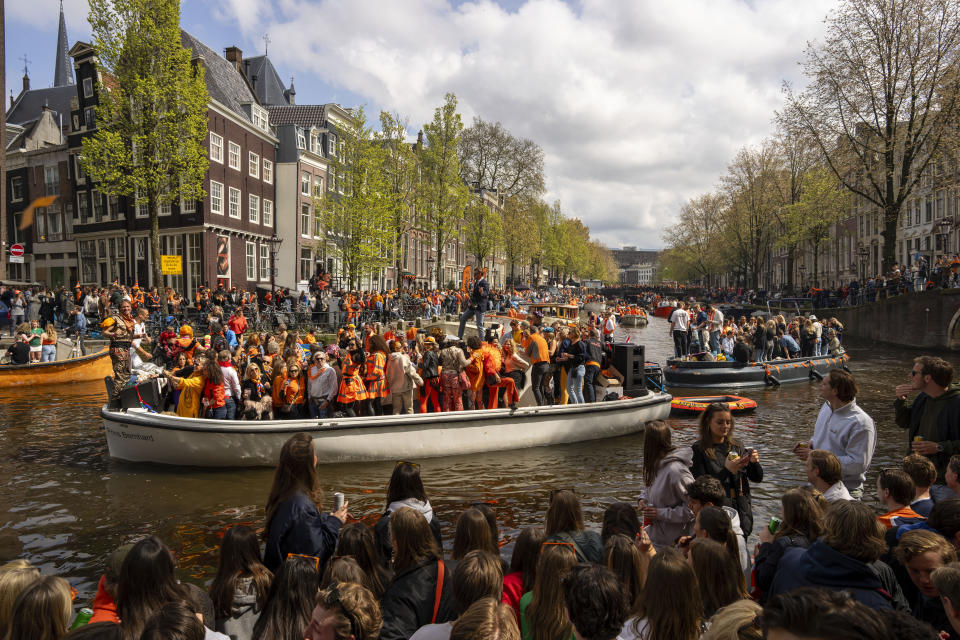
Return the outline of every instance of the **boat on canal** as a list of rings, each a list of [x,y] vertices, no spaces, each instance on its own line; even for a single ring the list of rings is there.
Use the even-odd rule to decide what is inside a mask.
[[[17,387],[99,381],[112,374],[113,370],[108,350],[105,349],[92,354],[47,362],[40,362],[18,365],[0,365],[0,389]]]
[[[618,319],[618,324],[621,326],[631,328],[642,328],[648,326],[648,319],[645,311],[641,310],[637,310],[639,311],[622,313]]]
[[[231,421],[189,418],[151,412],[146,409],[112,410],[105,404],[101,411],[110,456],[118,460],[202,467],[274,467],[284,442],[294,433],[305,432],[312,436],[319,464],[326,464],[438,457],[583,442],[641,432],[646,421],[665,418],[669,415],[671,395],[661,392],[648,392],[637,397],[583,404],[575,404],[372,417],[253,421]]]
[[[676,308],[676,302],[660,301],[657,305],[653,312],[654,316],[666,319],[668,319],[672,313]]]
[[[845,353],[837,356],[818,356],[745,363],[730,361],[699,361],[674,358],[669,359],[663,368],[664,382],[669,387],[710,388],[725,388],[762,387],[821,379],[832,369],[846,367],[849,356]]]
[[[671,402],[671,414],[697,414],[702,413],[713,403],[724,403],[730,412],[736,414],[749,412],[755,410],[757,406],[756,401],[747,397],[732,395],[718,395],[714,396],[675,396]]]

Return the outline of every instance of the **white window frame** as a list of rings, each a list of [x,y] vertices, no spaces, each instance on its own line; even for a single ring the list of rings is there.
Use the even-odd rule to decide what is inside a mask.
[[[223,207],[224,201],[224,186],[222,183],[211,180],[210,183],[210,212],[217,215],[223,215],[224,211]]]
[[[223,137],[213,132],[209,132],[210,155],[210,159],[215,162],[223,164]]]
[[[90,76],[82,80],[84,98],[89,98],[93,97],[93,80]]]
[[[268,281],[270,278],[270,261],[269,246],[266,244],[260,244],[260,281]]]
[[[228,166],[232,169],[239,171],[241,170],[241,146],[233,141],[228,141]]]
[[[246,279],[248,281],[253,281],[257,280],[257,267],[256,244],[257,243],[248,241],[246,243],[245,255]]]
[[[264,131],[269,131],[269,112],[261,107],[255,105],[251,105],[251,120],[256,127]]]
[[[266,226],[272,227],[274,223],[273,220],[274,210],[273,205],[273,201],[268,199],[262,199],[262,224]]]
[[[265,183],[272,184],[273,182],[273,162],[269,160],[264,158],[263,161],[263,180]]]
[[[185,199],[181,198],[180,206],[180,210],[182,214],[192,214],[196,212],[196,201],[192,199]]]
[[[328,132],[328,155],[333,156],[337,156],[337,140],[336,135]]]
[[[248,167],[250,176],[259,179],[260,175],[260,156],[251,150],[248,154]]]
[[[136,210],[135,217],[140,219],[149,218],[149,207],[145,197],[141,189],[137,188],[135,192],[135,208]],[[110,218],[110,213],[109,198],[107,200],[107,218]]]
[[[248,194],[249,206],[249,222],[256,224],[259,224],[260,216],[260,197],[253,194]]]
[[[323,196],[323,177],[315,175],[313,185],[313,196],[319,198]]]
[[[300,188],[301,195],[308,196],[311,194],[311,185],[312,181],[309,172],[303,171],[301,173],[301,190]]]
[[[301,203],[300,208],[300,216],[299,214],[300,222],[300,236],[307,238],[311,237],[312,221],[312,207],[307,203]]]
[[[10,181],[11,195],[11,202],[22,202],[24,199],[24,193],[25,193],[23,177],[21,176],[13,176]],[[19,197],[14,197],[14,194],[19,190]],[[14,186],[18,184],[18,188]]]
[[[300,127],[296,127],[297,143],[297,148],[303,150],[307,150],[306,141],[306,134],[304,129]]]
[[[168,216],[172,215],[172,203],[168,201],[166,202],[161,202],[158,207],[158,216]]]
[[[240,190],[233,187],[229,187],[228,196],[228,216],[233,219],[241,219],[242,217],[241,209],[242,195]]]

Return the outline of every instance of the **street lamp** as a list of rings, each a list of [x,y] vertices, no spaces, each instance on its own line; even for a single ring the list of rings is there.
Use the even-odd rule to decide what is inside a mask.
[[[939,230],[939,235],[941,238],[941,249],[944,256],[948,255],[948,245],[949,237],[954,221],[951,216],[946,216],[937,223],[937,226]]]
[[[282,243],[283,239],[274,234],[267,241],[270,247],[271,257],[271,275],[270,279],[271,285],[271,298],[272,298],[276,288],[275,281],[277,273],[277,268],[276,264],[279,247]]]
[[[869,249],[865,246],[861,245],[858,250],[858,254],[860,259],[861,270],[860,275],[860,279],[862,280],[866,278],[866,269],[869,258]]]

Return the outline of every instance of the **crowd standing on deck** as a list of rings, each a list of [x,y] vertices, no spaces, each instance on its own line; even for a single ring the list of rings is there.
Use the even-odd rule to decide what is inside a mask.
[[[864,486],[877,440],[873,420],[856,404],[857,382],[849,372],[834,369],[819,385],[823,406],[807,439],[792,449],[811,483],[784,491],[780,516],[758,524],[753,517],[751,486],[765,481],[759,452],[741,441],[728,405],[715,402],[700,416],[698,436],[691,446],[675,445],[671,428],[658,420],[645,425],[642,470],[645,489],[635,504],[615,502],[605,508],[599,533],[586,527],[579,497],[572,490],[556,489],[543,496],[543,519],[523,526],[509,558],[501,557],[496,508],[479,502],[456,515],[451,551],[444,553],[438,516],[427,493],[430,481],[416,462],[398,461],[388,481],[383,508],[372,527],[351,517],[348,500],[326,497],[319,484],[311,436],[294,434],[282,448],[259,532],[245,524],[229,527],[221,540],[218,571],[207,591],[175,580],[176,559],[163,541],[152,535],[118,548],[107,558],[87,624],[68,632],[73,609],[69,583],[60,577],[42,575],[24,559],[0,566],[0,636],[10,640],[111,639],[184,640],[379,639],[688,640],[813,638],[874,640],[960,638],[960,395],[954,386],[952,366],[940,358],[920,356],[891,395],[907,443],[901,463],[879,471],[874,486]],[[216,371],[231,367],[218,358],[198,357],[203,381],[182,385],[180,403],[223,409],[221,394],[208,389]],[[416,373],[409,356],[375,334],[341,336],[347,341],[369,342],[375,369]],[[454,350],[434,359],[460,375],[471,361]],[[366,359],[350,357],[354,388],[370,388],[359,368]],[[182,351],[178,356],[179,381],[194,380]],[[328,364],[320,356],[307,367],[321,373]],[[748,549],[747,539],[758,530],[759,545]],[[861,501],[876,498],[880,513]],[[282,339],[266,351],[280,354]]]

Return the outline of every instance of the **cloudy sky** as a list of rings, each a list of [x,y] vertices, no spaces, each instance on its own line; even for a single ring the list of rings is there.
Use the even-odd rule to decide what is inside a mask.
[[[545,149],[548,200],[560,199],[565,214],[581,218],[607,246],[662,247],[662,229],[673,222],[684,200],[713,188],[738,148],[758,143],[770,134],[772,113],[782,105],[781,82],[803,83],[797,66],[807,42],[822,37],[823,21],[835,0],[532,0],[182,0],[182,25],[216,51],[235,44],[247,55],[262,54],[268,33],[269,55],[283,78],[295,77],[298,104],[335,102],[364,106],[372,116],[384,108],[408,117],[412,136],[429,119],[447,91],[456,93],[466,125],[476,116],[499,122],[516,135],[533,139]],[[7,1],[7,89],[19,91],[25,54],[34,88],[52,84],[59,0]],[[86,0],[63,0],[70,43],[89,38]]]

